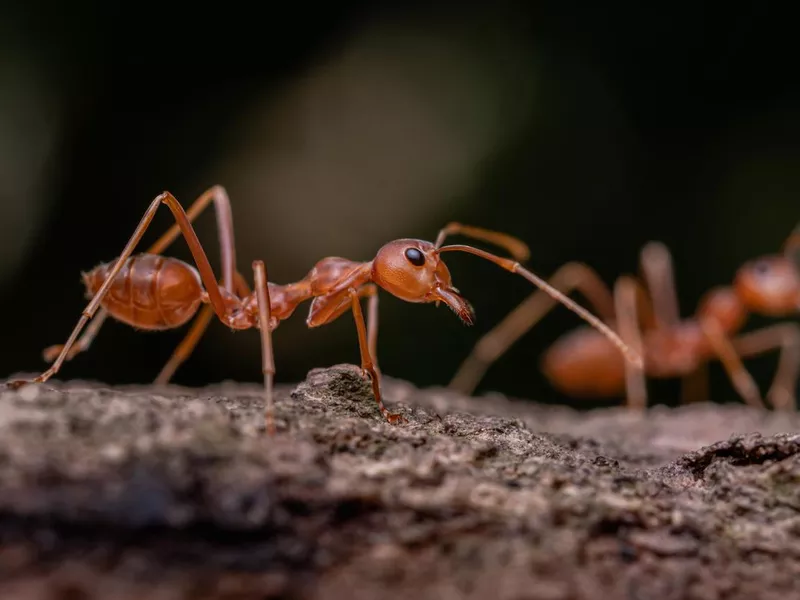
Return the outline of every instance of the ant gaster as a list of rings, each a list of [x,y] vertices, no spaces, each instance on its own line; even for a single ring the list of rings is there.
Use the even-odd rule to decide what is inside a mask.
[[[265,389],[265,416],[267,431],[274,432],[273,397],[274,361],[271,334],[303,301],[312,300],[306,324],[313,328],[330,323],[347,311],[352,311],[357,329],[363,371],[371,380],[374,396],[382,413],[390,423],[402,422],[402,416],[388,412],[382,402],[376,355],[377,331],[377,292],[379,287],[403,300],[415,303],[444,303],[467,325],[474,323],[474,310],[452,283],[450,273],[441,256],[445,252],[461,251],[481,257],[508,271],[520,275],[581,316],[610,340],[634,366],[642,361],[608,326],[519,264],[529,256],[527,245],[508,235],[452,222],[440,231],[435,243],[414,239],[400,239],[385,244],[370,262],[357,262],[338,257],[322,258],[301,281],[282,285],[268,283],[264,261],[253,261],[255,291],[251,291],[236,267],[232,217],[228,195],[222,186],[214,186],[203,194],[185,211],[172,194],[166,191],[154,198],[120,256],[114,261],[100,265],[82,276],[90,301],[65,344],[45,349],[45,360],[54,361],[50,368],[34,379],[8,382],[14,388],[30,383],[43,383],[58,372],[64,362],[88,348],[108,315],[137,328],[151,330],[173,329],[186,323],[200,310],[195,322],[157,378],[156,383],[166,383],[184,360],[189,356],[214,315],[230,329],[259,328],[262,346],[262,367]],[[215,204],[221,249],[222,279],[219,284],[191,222],[211,203]],[[177,222],[144,254],[132,255],[161,204],[167,205]],[[459,234],[505,248],[515,259],[507,259],[467,245],[442,246],[447,235]],[[161,256],[162,251],[182,234],[191,251],[196,268],[178,259]],[[361,310],[360,298],[368,298],[368,329]]]

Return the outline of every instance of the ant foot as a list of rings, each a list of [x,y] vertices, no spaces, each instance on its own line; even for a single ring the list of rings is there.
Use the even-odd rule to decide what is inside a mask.
[[[767,398],[770,405],[777,410],[793,410],[796,405],[796,399],[787,389],[780,389],[772,390],[768,393]]]
[[[389,423],[395,425],[400,424],[404,424],[408,423],[407,419],[403,415],[394,413],[388,413],[388,412],[384,414],[386,418]]]
[[[6,383],[9,389],[13,390],[17,390],[27,385],[35,382],[35,380],[11,380]]]
[[[368,369],[362,367],[360,368],[361,372],[363,378],[369,381],[373,380],[373,372]],[[373,366],[372,368],[376,377],[379,378],[381,377],[381,373],[377,366]]]

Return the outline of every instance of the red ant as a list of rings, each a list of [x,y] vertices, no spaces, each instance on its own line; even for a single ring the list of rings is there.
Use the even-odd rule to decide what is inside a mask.
[[[232,218],[229,200],[225,189],[217,185],[204,193],[186,211],[169,191],[156,196],[117,260],[100,265],[82,276],[90,301],[65,344],[45,349],[44,356],[54,365],[34,379],[8,382],[14,389],[27,383],[43,383],[59,371],[63,363],[88,348],[108,315],[141,330],[166,330],[184,325],[203,307],[189,331],[155,381],[166,384],[179,365],[188,358],[214,315],[233,330],[260,329],[265,393],[265,418],[268,431],[274,432],[273,399],[274,361],[271,334],[303,301],[312,300],[306,322],[309,327],[323,326],[352,309],[358,335],[362,368],[371,381],[376,402],[385,418],[392,423],[403,422],[402,416],[388,412],[382,402],[376,356],[377,334],[377,295],[378,287],[407,302],[445,304],[467,325],[474,323],[474,309],[452,284],[450,272],[441,257],[441,253],[459,251],[479,256],[512,273],[517,273],[572,310],[605,335],[635,365],[642,361],[607,325],[519,264],[530,255],[526,244],[508,235],[452,222],[440,231],[435,243],[413,239],[400,239],[385,244],[370,262],[356,262],[335,256],[321,259],[302,280],[284,285],[268,283],[264,261],[253,261],[255,292],[251,291],[236,267]],[[212,201],[216,209],[222,257],[222,280],[219,284],[191,223]],[[161,204],[167,205],[177,222],[145,254],[132,255]],[[459,234],[502,247],[515,258],[507,259],[468,245],[442,245],[447,236]],[[187,242],[197,268],[179,260],[159,255],[181,234]],[[360,299],[369,298],[369,330],[365,324]],[[82,338],[77,337],[91,320]]]
[[[629,275],[618,278],[612,293],[593,270],[584,264],[572,262],[561,267],[548,282],[565,294],[577,289],[587,298],[599,316],[644,357],[644,366],[626,367],[604,338],[583,327],[563,335],[543,354],[541,365],[544,374],[555,388],[570,397],[603,398],[626,395],[630,408],[645,408],[647,399],[645,376],[660,378],[683,377],[685,401],[702,393],[703,369],[711,358],[718,357],[739,394],[750,405],[764,407],[758,388],[741,362],[741,358],[762,354],[777,347],[781,349],[778,371],[767,396],[774,408],[791,409],[795,407],[795,389],[800,363],[800,327],[795,323],[780,323],[731,339],[744,325],[748,312],[782,318],[800,311],[800,260],[791,260],[800,255],[800,229],[799,225],[784,247],[784,254],[765,256],[745,264],[738,270],[732,287],[715,287],[703,297],[693,318],[680,319],[674,281],[671,254],[663,243],[651,242],[641,250],[640,264],[645,286]],[[490,365],[555,306],[549,298],[535,292],[509,314],[504,320],[480,339],[451,381],[450,388],[468,394],[472,393]]]

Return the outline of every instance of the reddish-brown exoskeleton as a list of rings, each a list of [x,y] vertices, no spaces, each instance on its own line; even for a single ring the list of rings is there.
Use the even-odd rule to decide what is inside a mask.
[[[657,242],[646,244],[639,257],[644,283],[630,276],[621,276],[611,291],[591,268],[581,263],[569,263],[560,268],[548,282],[566,294],[575,289],[583,293],[597,313],[644,357],[644,368],[624,365],[604,338],[583,327],[561,336],[543,355],[541,365],[544,374],[555,388],[569,396],[581,398],[606,398],[626,395],[630,408],[645,408],[647,399],[645,377],[660,378],[683,377],[685,402],[704,394],[706,364],[714,358],[720,359],[738,393],[748,404],[764,407],[758,388],[740,360],[775,349],[781,350],[777,373],[767,396],[774,408],[793,409],[800,361],[800,326],[795,323],[780,323],[731,339],[743,326],[749,312],[766,316],[785,317],[800,312],[800,271],[791,259],[800,247],[800,228],[786,243],[783,255],[770,255],[748,262],[739,269],[731,287],[715,287],[703,297],[693,318],[680,319],[671,256],[666,246]],[[472,393],[490,365],[554,306],[548,297],[534,293],[493,329],[481,338],[449,384],[451,388],[466,393]]]
[[[158,376],[156,383],[166,383],[181,363],[190,355],[214,314],[231,329],[257,328],[261,331],[263,369],[265,384],[265,417],[268,430],[274,431],[272,392],[275,370],[271,334],[303,301],[312,300],[306,322],[309,327],[325,326],[349,310],[353,313],[359,340],[362,369],[371,380],[375,398],[385,419],[393,423],[403,420],[383,407],[376,357],[377,329],[377,292],[379,287],[403,300],[415,303],[446,303],[466,325],[473,324],[474,309],[452,284],[450,273],[440,254],[457,250],[484,258],[509,271],[521,275],[599,329],[633,364],[641,364],[641,359],[605,324],[520,265],[530,252],[525,244],[509,235],[454,223],[441,230],[435,243],[414,239],[400,239],[385,244],[370,262],[356,262],[338,257],[323,258],[302,280],[284,285],[268,283],[264,262],[253,261],[255,288],[252,292],[236,268],[232,219],[228,195],[222,187],[216,185],[198,198],[186,212],[170,192],[164,192],[153,200],[119,258],[82,275],[91,300],[66,343],[46,349],[44,355],[54,365],[34,379],[10,381],[12,388],[34,382],[43,383],[59,371],[63,363],[89,347],[107,315],[143,330],[166,330],[184,325],[203,307],[187,335]],[[219,284],[191,223],[212,201],[216,208],[222,259],[222,280]],[[161,204],[167,205],[177,222],[146,253],[133,256],[134,250]],[[459,234],[503,247],[514,257],[513,261],[467,245],[442,245],[447,236]],[[159,256],[181,234],[187,241],[197,268],[173,258]],[[365,323],[359,299],[369,297],[369,328]],[[82,337],[78,338],[86,324],[90,323]]]

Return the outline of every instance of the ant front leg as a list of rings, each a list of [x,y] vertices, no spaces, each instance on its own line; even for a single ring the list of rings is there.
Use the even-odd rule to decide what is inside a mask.
[[[331,296],[319,296],[312,301],[308,323],[311,328],[332,322],[351,309],[352,305],[349,295],[345,293],[338,293]],[[372,283],[367,283],[358,288],[358,298],[368,298],[367,319],[367,335],[369,352],[372,357],[374,367],[378,371],[377,352],[378,318],[378,287]]]
[[[343,314],[348,310],[352,310],[358,335],[362,369],[371,381],[375,398],[381,412],[390,423],[396,423],[406,421],[401,415],[390,413],[383,404],[380,383],[380,372],[377,366],[376,354],[377,336],[377,312],[378,306],[377,297],[377,288],[374,284],[368,283],[357,288],[353,286],[327,296],[316,297],[312,302],[306,324],[310,327],[316,327],[330,323]],[[369,331],[365,323],[360,303],[362,297],[369,297]]]
[[[365,323],[361,308],[359,294],[354,288],[350,288],[347,292],[352,303],[353,314],[358,334],[361,357],[361,367],[370,374],[374,396],[381,412],[388,422],[394,424],[406,422],[405,418],[402,415],[390,413],[383,404],[380,383],[380,376],[374,363],[370,351],[370,347]]]

